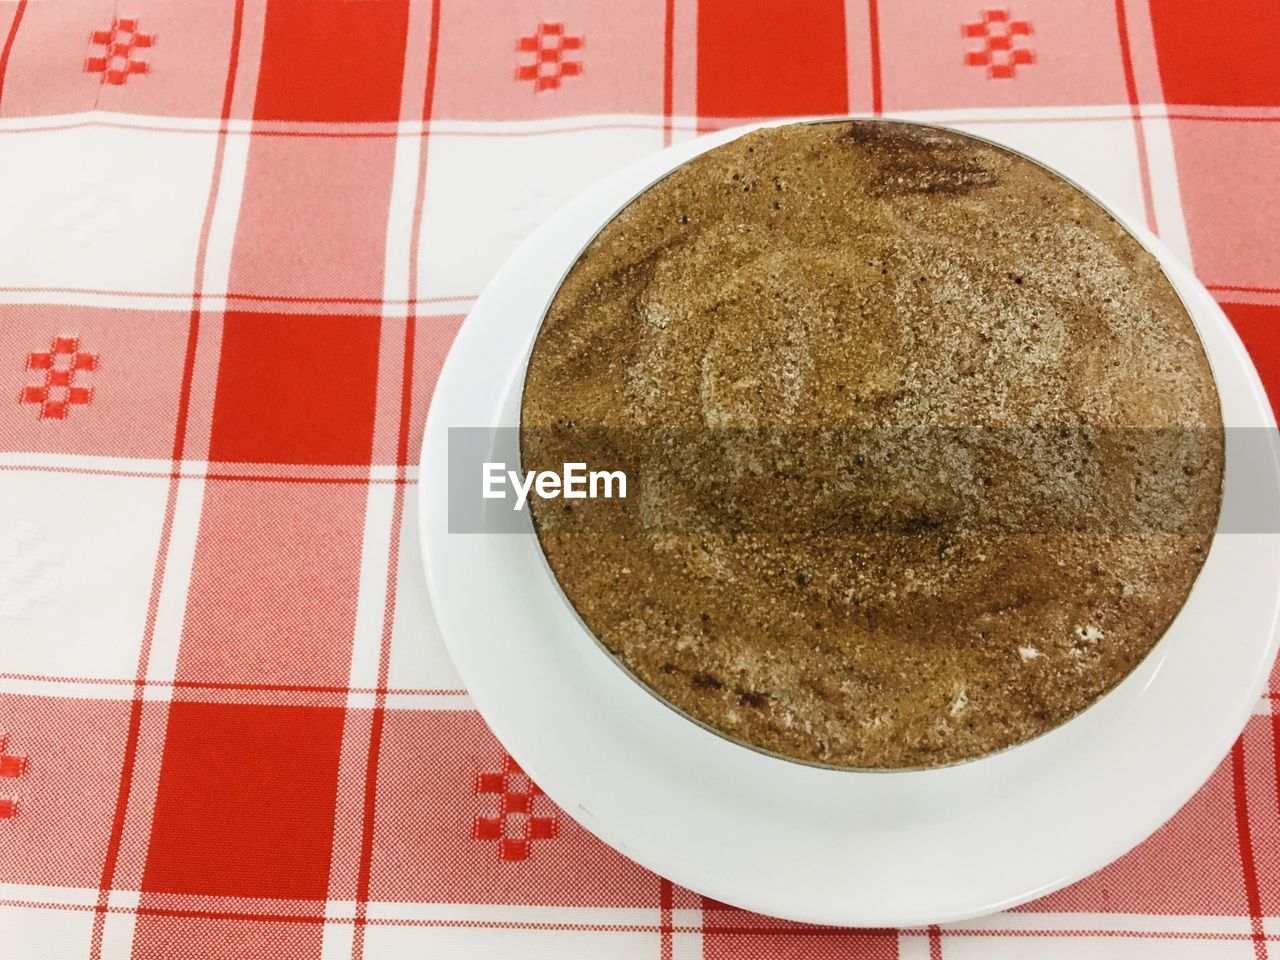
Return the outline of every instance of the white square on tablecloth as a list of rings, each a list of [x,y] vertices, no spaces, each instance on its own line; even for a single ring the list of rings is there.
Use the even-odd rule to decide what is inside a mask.
[[[84,960],[90,940],[94,915],[92,911],[68,907],[58,908],[34,908],[6,906],[0,924],[0,942],[5,960]]]
[[[577,193],[636,158],[661,148],[662,137],[660,129],[594,128],[602,118],[578,118],[577,125],[593,128],[554,132],[549,123],[513,125],[481,135],[458,133],[434,133],[428,143],[427,174],[419,258],[420,297],[477,295],[509,254],[546,218]]]
[[[134,678],[146,620],[169,483],[167,476],[108,476],[100,474],[33,471],[0,471],[0,661],[8,672],[58,677],[115,679]],[[67,695],[83,695],[83,691],[68,685]]]
[[[459,690],[464,686],[448,654],[429,599],[417,529],[418,515],[417,490],[415,486],[409,490],[405,505],[400,544],[395,619],[393,624],[388,686],[393,689]]]
[[[0,287],[42,287],[191,294],[193,287],[198,243],[209,195],[217,138],[213,131],[166,131],[88,126],[12,133],[0,138],[0,182],[22,185],[0,192],[0,268]]]
[[[1248,939],[1228,939],[1134,936],[1096,936],[1067,934],[1052,936],[944,936],[942,954],[949,960],[1074,960],[1088,958],[1092,960],[1252,960],[1255,955],[1253,943]],[[918,938],[917,945],[923,943],[924,955],[929,955],[927,938]],[[918,955],[904,952],[904,957]]]
[[[368,926],[365,935],[365,956],[382,958],[403,957],[431,957],[435,960],[474,960],[479,957],[519,957],[523,960],[565,960],[569,958],[608,958],[612,960],[655,960],[660,954],[660,935],[655,931],[621,931],[606,929],[568,930],[459,926],[380,926]]]

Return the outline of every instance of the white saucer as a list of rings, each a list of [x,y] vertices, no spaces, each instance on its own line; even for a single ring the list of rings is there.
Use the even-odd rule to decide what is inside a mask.
[[[641,688],[594,643],[552,579],[531,529],[522,534],[449,534],[447,509],[448,431],[454,427],[516,426],[523,366],[546,307],[564,274],[599,228],[644,187],[695,155],[741,134],[742,128],[704,137],[650,156],[591,188],[544,224],[509,260],[476,303],[448,358],[432,400],[422,456],[420,531],[434,608],[455,664],[483,716],[511,754],[569,815],[615,848],[677,883],[729,904],[793,920],[860,926],[912,926],[980,915],[1030,900],[1091,873],[1135,846],[1173,814],[1209,776],[1242,728],[1260,695],[1276,651],[1280,577],[1280,534],[1218,534],[1184,609],[1150,657],[1115,690],[1071,722],[1030,743],[979,761],[931,771],[883,773],[840,772],[785,761],[732,744],[677,714]],[[1227,427],[1275,428],[1274,420],[1258,376],[1224,314],[1191,273],[1142,227],[1116,214],[1161,260],[1194,317],[1215,372]],[[1274,444],[1268,445],[1260,478],[1229,435],[1226,474],[1227,501],[1279,485]]]

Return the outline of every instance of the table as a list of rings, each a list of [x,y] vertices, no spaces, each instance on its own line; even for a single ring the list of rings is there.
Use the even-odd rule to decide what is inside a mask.
[[[9,958],[608,958],[797,960],[801,958],[1263,958],[1280,954],[1280,723],[1274,686],[1213,778],[1176,818],[1130,855],[1079,884],[1007,914],[940,928],[856,931],[785,924],[714,903],[643,870],[591,837],[538,791],[485,729],[445,654],[427,602],[415,532],[417,453],[434,379],[470,304],[504,257],[539,221],[586,183],[635,157],[708,131],[762,117],[884,112],[1007,137],[1151,225],[1217,295],[1272,389],[1280,390],[1280,7],[1271,0],[1231,0],[1211,7],[1164,0],[789,0],[502,0],[136,0],[0,1],[0,761],[0,953]]]

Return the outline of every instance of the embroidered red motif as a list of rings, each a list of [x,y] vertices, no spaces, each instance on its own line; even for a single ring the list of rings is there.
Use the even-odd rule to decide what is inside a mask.
[[[91,43],[105,47],[101,54],[88,57],[85,62],[85,72],[101,74],[101,82],[121,86],[126,83],[130,75],[150,73],[150,65],[147,61],[135,58],[135,51],[152,47],[155,43],[155,34],[139,33],[139,19],[135,17],[114,17],[110,29],[94,31],[91,35]]]
[[[39,405],[39,419],[65,419],[71,406],[90,404],[93,393],[92,388],[76,382],[78,375],[98,370],[98,355],[78,351],[79,339],[73,336],[59,336],[54,339],[51,351],[43,353],[30,353],[27,358],[26,369],[43,372],[43,384],[25,386],[19,398],[21,403]]]
[[[564,58],[565,51],[581,50],[584,42],[583,37],[566,35],[562,22],[544,22],[539,24],[534,35],[522,37],[517,41],[517,51],[522,54],[534,54],[533,63],[518,65],[516,72],[516,79],[534,83],[534,92],[559,88],[562,77],[581,75],[584,69],[581,62]]]
[[[1031,24],[1024,20],[1013,20],[1008,9],[984,9],[979,22],[964,24],[961,33],[965,38],[982,39],[982,49],[965,52],[965,63],[970,66],[986,67],[987,79],[1008,79],[1014,77],[1018,66],[1026,66],[1035,63],[1035,53],[1026,45],[1015,45],[1015,38],[1031,36],[1033,29]]]
[[[535,798],[545,796],[522,770],[512,757],[506,755],[501,772],[478,774],[475,783],[476,794],[499,794],[499,814],[495,817],[477,816],[473,824],[473,839],[498,842],[498,857],[505,861],[519,861],[529,858],[532,841],[555,838],[558,833],[558,823],[555,816],[536,816],[533,811]]]
[[[5,751],[7,738],[4,734],[0,734],[0,778],[9,779],[15,779],[23,776],[27,767],[27,760],[25,756],[9,754]],[[17,814],[17,801],[15,796],[0,796],[0,819],[10,819]]]

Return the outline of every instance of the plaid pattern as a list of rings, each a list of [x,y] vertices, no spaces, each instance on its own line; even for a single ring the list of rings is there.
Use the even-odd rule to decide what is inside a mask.
[[[515,243],[584,183],[662,145],[751,118],[853,112],[905,113],[999,136],[1047,159],[1154,228],[1210,285],[1280,398],[1280,243],[1274,182],[1280,166],[1280,9],[1273,0],[1227,0],[1212,7],[1161,0],[940,0],[930,4],[856,0],[520,0],[480,5],[461,0],[136,0],[2,0],[0,7],[0,564],[0,949],[6,958],[625,958],[743,960],[818,958],[1262,958],[1280,955],[1280,683],[1260,704],[1243,737],[1206,787],[1144,846],[1087,880],[1011,913],[939,929],[852,931],[777,922],[714,903],[644,871],[587,834],[530,784],[483,726],[444,653],[424,592],[414,530],[416,457],[435,375],[473,298]]]

